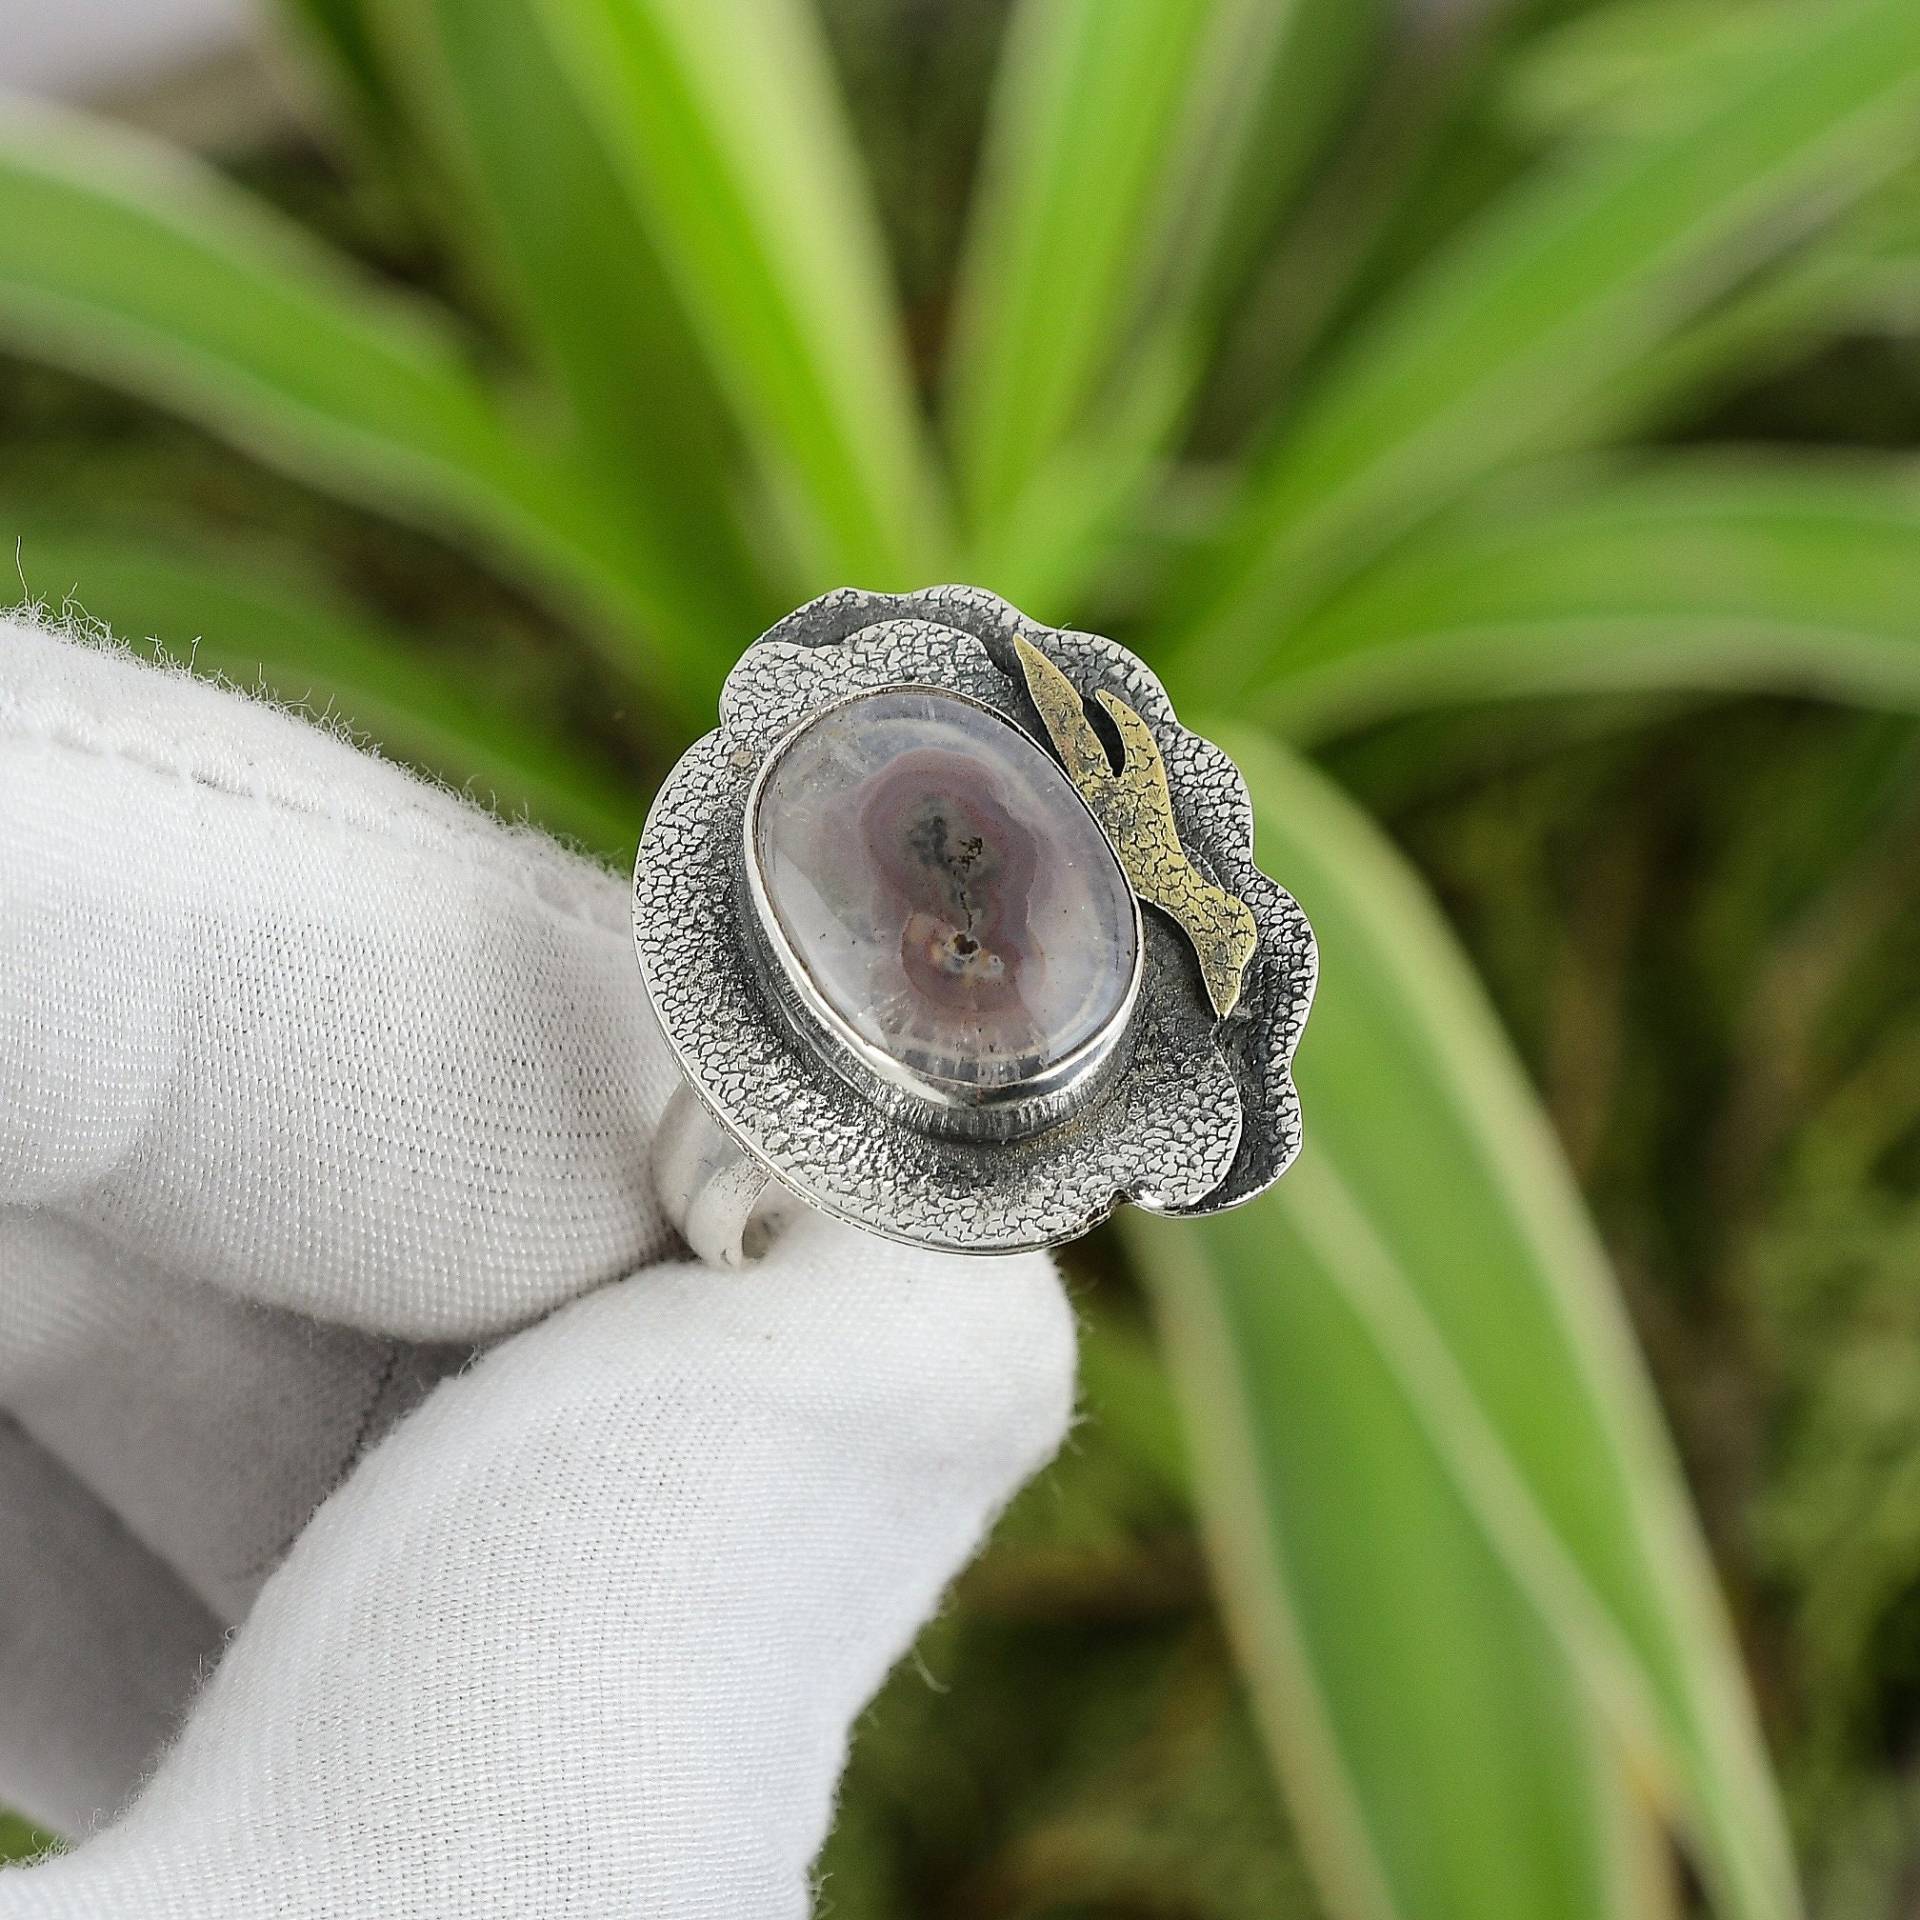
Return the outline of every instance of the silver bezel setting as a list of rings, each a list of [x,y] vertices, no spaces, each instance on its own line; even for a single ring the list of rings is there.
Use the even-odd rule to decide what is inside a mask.
[[[1196,1214],[1239,1204],[1265,1189],[1296,1156],[1302,1129],[1289,1065],[1312,996],[1317,956],[1299,906],[1252,864],[1252,811],[1242,778],[1221,750],[1180,726],[1160,682],[1129,652],[1101,636],[1041,627],[977,588],[945,587],[899,597],[842,589],[780,621],[740,658],[720,698],[721,725],[684,755],[654,799],[636,862],[633,928],[647,991],[690,1085],[717,1124],[786,1188],[826,1214],[910,1243],[985,1254],[1053,1244],[1085,1232],[1124,1198],[1158,1213]],[[749,800],[768,761],[796,729],[832,705],[888,687],[915,686],[959,694],[1017,726],[1056,759],[1011,652],[1017,634],[1047,653],[1086,697],[1107,689],[1141,714],[1164,755],[1180,838],[1197,866],[1252,907],[1261,938],[1234,1013],[1216,1020],[1185,937],[1158,913],[1141,913],[1137,988],[1124,1035],[1049,1108],[987,1122],[984,1138],[933,1123],[915,1091],[828,1057],[760,932],[746,843]]]
[[[770,985],[800,1035],[867,1096],[894,1117],[951,1137],[1005,1141],[1056,1123],[1091,1099],[1123,1050],[1144,973],[1145,936],[1138,899],[1127,889],[1134,940],[1133,962],[1122,1000],[1101,1028],[1043,1070],[1006,1083],[973,1082],[918,1071],[857,1033],[827,1000],[803,963],[774,929],[777,915],[767,891],[756,842],[760,804],[766,785],[791,747],[817,723],[855,703],[892,692],[930,693],[974,708],[1020,734],[1044,754],[1047,750],[1005,712],[956,688],[921,681],[858,689],[798,720],[768,752],[749,787],[742,820],[742,860],[749,906],[748,929]],[[1106,844],[1104,832],[1064,777],[1061,785]]]

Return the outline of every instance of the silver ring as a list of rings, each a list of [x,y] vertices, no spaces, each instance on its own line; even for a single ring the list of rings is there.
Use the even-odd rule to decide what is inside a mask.
[[[633,930],[645,987],[684,1076],[663,1120],[654,1176],[667,1216],[701,1259],[727,1266],[754,1257],[797,1202],[892,1239],[955,1251],[1005,1253],[1076,1238],[1124,1200],[1163,1214],[1207,1214],[1252,1199],[1291,1164],[1302,1134],[1290,1063],[1314,992],[1314,938],[1296,902],[1255,867],[1246,784],[1223,751],[1180,726],[1161,684],[1134,655],[1102,636],[1042,627],[977,588],[941,587],[899,597],[843,589],[806,605],[749,646],[721,693],[720,726],[687,752],[655,796],[635,862]]]

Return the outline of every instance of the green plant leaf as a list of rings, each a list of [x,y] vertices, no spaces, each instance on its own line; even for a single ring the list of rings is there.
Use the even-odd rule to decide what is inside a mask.
[[[1562,136],[1570,132],[1634,138],[1670,131],[1711,104],[1730,64],[1765,57],[1796,35],[1798,9],[1791,0],[1613,0],[1540,35],[1518,49],[1499,78],[1500,104],[1518,127],[1535,136]]]
[[[1261,10],[1240,0],[1154,0],[1113,10],[1093,0],[1027,0],[1015,10],[1002,47],[989,137],[959,280],[952,373],[953,438],[971,521],[990,525],[1012,509],[1033,475],[1068,433],[1137,311],[1169,217],[1209,131],[1202,108],[1231,112],[1250,91],[1250,33]]]
[[[186,547],[107,534],[25,531],[20,513],[5,512],[0,521],[16,550],[22,600],[132,640],[155,639],[168,657],[347,725],[384,749],[512,817],[521,815],[602,855],[629,856],[639,810],[622,795],[617,775],[496,704],[477,698],[459,667],[435,663],[366,612],[348,605],[289,562],[278,569],[262,565],[256,551]]]
[[[1819,239],[1737,289],[1732,297],[1626,369],[1593,399],[1599,416],[1653,423],[1712,405],[1730,386],[1749,385],[1840,331],[1920,332],[1920,164],[1909,164]],[[1503,93],[1517,120],[1554,134],[1599,132],[1613,138],[1639,139],[1675,129],[1725,88],[1729,69],[1767,59],[1801,30],[1801,9],[1784,0],[1619,0],[1536,38],[1510,61]]]
[[[735,413],[801,540],[812,589],[824,585],[913,586],[937,576],[944,547],[938,487],[907,373],[881,241],[816,23],[802,0],[742,0],[723,8],[701,0],[542,0],[543,15]]]
[[[1359,814],[1312,771],[1254,736],[1223,731],[1254,791],[1264,861],[1297,891],[1321,940],[1322,988],[1298,1061],[1309,1145],[1273,1195],[1247,1211],[1200,1223],[1134,1222],[1131,1232],[1166,1325],[1201,1468],[1198,1480],[1245,1653],[1291,1777],[1343,1783],[1340,1805],[1301,1808],[1327,1857],[1330,1888],[1347,1870],[1386,1889],[1377,1910],[1404,1914],[1597,1911],[1593,1835],[1564,1834],[1549,1863],[1572,1891],[1527,1909],[1507,1887],[1514,1796],[1551,1768],[1550,1806],[1524,1821],[1565,1819],[1580,1758],[1565,1742],[1585,1721],[1554,1676],[1577,1682],[1607,1735],[1590,1757],[1631,1798],[1681,1831],[1720,1909],[1757,1920],[1797,1910],[1790,1856],[1732,1644],[1643,1372],[1579,1197],[1485,1003],[1420,884]],[[1289,1766],[1288,1741],[1315,1749]]]
[[[948,417],[979,573],[1015,593],[1035,592],[1033,560],[1079,544],[1075,520],[1111,518],[1081,503],[1123,499],[1143,482],[1204,367],[1203,321],[1302,169],[1371,36],[1371,9],[1306,0],[1153,0],[1117,9],[1095,0],[1028,0],[1015,11],[1001,54],[990,133],[959,278]]]
[[[307,464],[389,501],[484,490],[490,461],[504,460],[484,397],[465,370],[449,334],[425,308],[380,288],[211,173],[171,149],[43,109],[18,108],[0,131],[0,318],[15,336],[81,368],[119,374],[265,448],[280,464]]]
[[[1239,1656],[1295,1827],[1334,1920],[1647,1919],[1662,1907],[1633,1902],[1609,1837],[1647,1816],[1633,1805],[1568,1660],[1478,1528],[1399,1383],[1316,1257],[1261,1215],[1225,1216],[1204,1243],[1174,1226],[1131,1224],[1126,1231],[1158,1293],[1163,1343],[1188,1406],[1204,1529]]]
[[[289,471],[423,523],[505,543],[507,562],[563,588],[616,657],[647,669],[665,709],[682,725],[708,713],[713,688],[736,643],[696,556],[677,552],[644,524],[613,519],[576,470],[514,435],[432,311],[380,287],[208,170],[162,146],[49,111],[14,106],[0,135],[0,331],[45,357],[155,396]]]
[[[1501,487],[1426,531],[1307,619],[1289,643],[1263,693],[1263,712],[1291,736],[1322,733],[1412,707],[1458,700],[1601,690],[1783,690],[1920,713],[1920,467],[1867,457],[1801,461],[1695,456],[1620,474],[1579,467]]]
[[[1739,69],[1710,109],[1670,136],[1599,150],[1542,170],[1508,194],[1366,331],[1309,397],[1221,543],[1187,624],[1186,665],[1209,661],[1220,692],[1263,675],[1292,614],[1418,519],[1496,467],[1598,430],[1590,398],[1756,270],[1827,224],[1920,150],[1920,12],[1907,0],[1843,0],[1800,12],[1791,44]]]
[[[1842,332],[1909,333],[1920,331],[1920,165],[1909,164],[1808,245],[1756,274],[1696,320],[1619,371],[1587,399],[1598,433],[1567,432],[1568,440],[1603,437],[1608,426],[1633,421],[1643,431],[1697,418],[1741,388],[1750,388]],[[1801,9],[1784,0],[1618,0],[1535,38],[1512,56],[1502,83],[1503,102],[1520,125],[1558,137],[1593,135],[1634,140],[1671,133],[1709,106],[1732,72],[1771,59],[1802,30]]]
[[[1192,1475],[1184,1428],[1158,1346],[1145,1322],[1103,1309],[1097,1291],[1079,1304],[1078,1399],[1087,1416],[1099,1424],[1101,1442],[1126,1460],[1141,1481],[1178,1502],[1183,1511],[1192,1505]]]
[[[0,1810],[0,1862],[27,1861],[38,1855],[55,1849],[59,1844],[53,1836],[36,1828],[19,1816]]]
[[[1328,151],[1227,313],[1198,426],[1204,441],[1241,450],[1259,446],[1258,429],[1294,409],[1318,369],[1467,219],[1522,168],[1524,160],[1488,122],[1483,85],[1531,8],[1484,0],[1420,10],[1389,8],[1368,43],[1346,124],[1329,129]]]
[[[377,17],[389,73],[444,184],[447,236],[561,390],[574,434],[608,484],[632,496],[628,507],[737,602],[726,630],[743,644],[780,612],[757,590],[739,520],[737,452],[697,349],[632,208],[528,0],[389,0]]]
[[[365,0],[274,0],[274,11],[281,17],[297,46],[317,64],[334,101],[363,126],[386,131],[393,110]]]
[[[1604,440],[1610,428],[1632,422],[1644,433],[1695,423],[1734,393],[1750,389],[1844,334],[1902,336],[1920,333],[1920,202],[1911,170],[1865,201],[1835,229],[1771,268],[1594,390],[1585,405],[1594,430],[1582,432],[1578,414],[1570,415],[1566,440]]]

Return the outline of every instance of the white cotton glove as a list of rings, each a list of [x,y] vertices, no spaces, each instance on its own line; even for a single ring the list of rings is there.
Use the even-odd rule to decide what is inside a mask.
[[[264,705],[27,625],[0,625],[0,1800],[81,1842],[47,1863],[0,1873],[0,1917],[744,1916],[802,1915],[852,1721],[1008,1497],[1057,1447],[1069,1415],[1073,1332],[1058,1282],[1040,1257],[986,1263],[903,1251],[805,1217],[759,1266],[731,1276],[689,1264],[655,1211],[646,1160],[673,1074],[636,976],[623,882]]]

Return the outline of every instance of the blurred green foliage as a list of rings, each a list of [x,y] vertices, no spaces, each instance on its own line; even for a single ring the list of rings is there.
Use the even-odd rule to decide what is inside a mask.
[[[0,1814],[0,1861],[26,1860],[44,1851],[51,1844],[49,1836],[35,1829],[26,1822],[12,1815]]]
[[[1024,1498],[864,1728],[822,1877],[822,1911],[845,1915],[1386,1915],[1791,1914],[1801,1902],[1747,1688],[1775,1738],[1811,1904],[1834,1915],[1902,1912],[1919,1868],[1920,1333],[1909,1279],[1916,1242],[1915,745],[1920,676],[1920,492],[1902,451],[1920,423],[1920,17],[1907,0],[1666,0],[1398,9],[1370,0],[1019,0],[1014,6],[741,0],[745,21],[691,0],[283,0],[337,144],[242,166],[250,190],[109,130],[37,113],[0,128],[0,325],[34,354],[151,397],[281,472],[76,379],[19,363],[0,386],[5,506],[27,593],[347,720],[395,752],[608,853],[627,850],[645,790],[757,623],[823,586],[966,577],[1136,643],[1249,768],[1266,860],[1320,927],[1325,985],[1300,1066],[1311,1145],[1276,1197],[1207,1229],[1131,1226],[1079,1253],[1089,1415],[1064,1461]],[[1734,1615],[1730,1633],[1613,1284],[1617,1275],[1662,1393]],[[1756,706],[1674,716],[1682,694],[1815,691],[1892,717]],[[1455,941],[1464,939],[1517,1043],[1523,1078]]]

